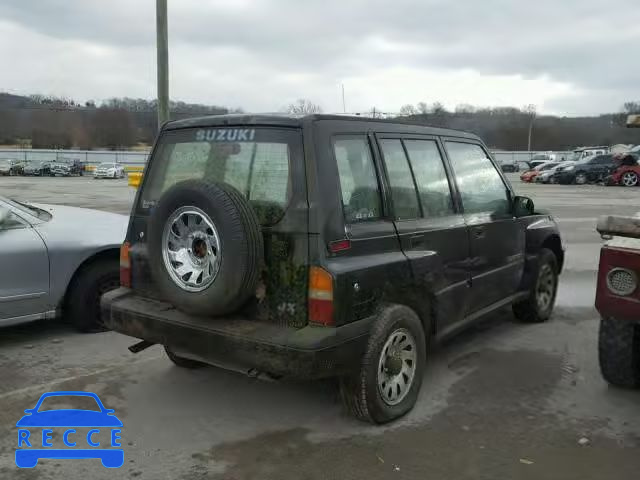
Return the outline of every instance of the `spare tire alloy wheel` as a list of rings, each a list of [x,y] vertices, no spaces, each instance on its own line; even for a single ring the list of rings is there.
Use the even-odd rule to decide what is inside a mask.
[[[167,301],[186,313],[211,317],[227,314],[237,310],[255,293],[262,264],[263,248],[261,227],[255,213],[247,200],[238,190],[226,183],[212,183],[199,180],[188,180],[175,184],[162,195],[155,207],[149,221],[148,240],[148,259],[152,277],[163,296]]]
[[[637,185],[638,183],[638,176],[635,172],[631,171],[626,171],[622,176],[622,181],[621,183],[626,187],[632,187]]]
[[[163,249],[162,254],[165,267],[174,282],[181,288],[187,291],[196,292],[204,290],[213,283],[220,267],[221,259],[221,252],[219,236],[213,222],[207,214],[197,207],[181,207],[170,216],[165,225],[162,241]]]

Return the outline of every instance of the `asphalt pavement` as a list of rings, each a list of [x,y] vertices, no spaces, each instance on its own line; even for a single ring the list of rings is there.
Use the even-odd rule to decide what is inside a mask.
[[[581,479],[637,479],[640,471],[640,393],[608,387],[599,374],[596,347],[598,319],[593,303],[600,240],[594,228],[597,216],[606,213],[633,214],[640,210],[640,189],[593,186],[525,185],[512,176],[516,190],[556,216],[568,251],[555,312],[548,324],[520,325],[506,309],[445,344],[432,347],[420,398],[413,412],[389,426],[375,427],[355,421],[343,412],[331,382],[301,383],[266,382],[211,367],[188,372],[173,365],[156,346],[134,356],[126,349],[134,340],[114,333],[81,335],[59,322],[39,322],[0,330],[0,479],[226,479]],[[125,465],[117,470],[104,469],[98,460],[42,460],[35,469],[17,469],[13,459],[18,437],[15,424],[26,408],[32,408],[42,393],[56,390],[83,390],[96,392],[124,423],[122,431]],[[83,206],[127,213],[135,192],[123,182],[85,178],[10,178],[0,178],[0,194],[22,200]]]

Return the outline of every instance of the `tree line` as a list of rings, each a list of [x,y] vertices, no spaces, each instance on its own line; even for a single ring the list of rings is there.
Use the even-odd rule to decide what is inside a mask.
[[[71,148],[86,149],[102,148],[107,149],[126,149],[138,144],[151,144],[157,132],[157,102],[148,100],[127,98],[113,98],[97,104],[94,100],[80,103],[70,99],[39,95],[23,96],[0,93],[0,144],[28,146],[35,148],[67,149]],[[171,119],[178,119],[204,115],[215,115],[238,112],[242,110],[223,107],[179,102],[170,102]]]
[[[138,144],[151,144],[157,132],[157,101],[127,98],[113,98],[98,104],[92,101],[80,103],[70,99],[39,95],[23,96],[0,93],[0,144],[20,145],[34,148],[127,149]],[[384,113],[374,108],[362,115],[382,116],[408,122],[473,132],[481,137],[492,149],[513,150],[527,150],[530,142],[531,150],[566,150],[585,145],[640,144],[640,130],[625,128],[626,114],[640,113],[640,102],[626,102],[619,112],[583,117],[563,117],[537,114],[534,106],[521,108],[505,107],[481,108],[463,104],[450,111],[440,103],[419,102],[414,105],[404,105],[395,113]],[[241,113],[242,109],[178,102],[170,102],[171,118],[178,119],[196,116]],[[321,113],[321,107],[306,99],[301,99],[281,109],[294,114]]]

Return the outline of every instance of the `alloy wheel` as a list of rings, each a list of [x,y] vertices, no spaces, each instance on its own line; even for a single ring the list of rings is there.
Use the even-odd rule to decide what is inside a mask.
[[[397,405],[404,399],[410,390],[413,383],[417,366],[417,344],[412,334],[406,328],[400,328],[390,334],[381,351],[378,364],[377,377],[378,390],[384,402],[389,405]]]
[[[212,221],[206,213],[197,207],[182,207],[175,211],[168,219],[165,225],[162,240],[162,252],[165,268],[176,285],[186,291],[197,292],[204,290],[212,284],[219,270],[222,258],[221,245],[218,233]]]
[[[538,277],[536,289],[536,299],[539,310],[543,312],[547,311],[551,306],[555,295],[556,285],[556,277],[551,266],[547,262],[541,266]]]
[[[635,172],[629,171],[625,172],[622,176],[622,184],[627,187],[632,187],[637,185],[638,183],[638,176]]]

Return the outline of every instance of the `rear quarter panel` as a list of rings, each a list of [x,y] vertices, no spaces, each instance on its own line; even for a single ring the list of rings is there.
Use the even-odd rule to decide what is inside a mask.
[[[92,257],[101,253],[111,252],[116,255],[125,237],[128,221],[128,217],[121,215],[67,207],[57,207],[65,210],[61,211],[54,207],[54,218],[49,222],[41,224],[35,227],[37,232],[42,238],[48,250],[50,270],[50,296],[52,309],[59,306],[64,297],[69,283],[80,266]]]

